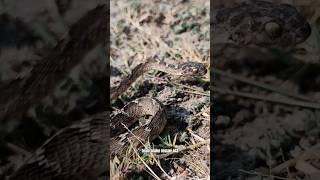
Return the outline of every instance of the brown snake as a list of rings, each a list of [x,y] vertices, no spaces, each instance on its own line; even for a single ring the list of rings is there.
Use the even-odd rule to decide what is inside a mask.
[[[136,119],[147,114],[152,116],[151,121],[131,131],[143,141],[152,140],[158,136],[164,128],[166,121],[165,112],[160,102],[153,98],[143,97],[129,103],[120,111],[113,114],[109,122],[110,113],[106,112],[88,117],[77,124],[64,128],[42,145],[28,161],[15,171],[11,179],[93,179],[104,173],[109,165],[109,155],[120,155],[128,146],[128,138],[134,139],[125,133],[124,124],[129,127]],[[50,93],[57,81],[61,80],[78,62],[89,50],[101,43],[106,43],[107,21],[109,14],[106,6],[101,5],[89,12],[71,28],[68,39],[59,43],[54,50],[54,53],[34,67],[30,76],[22,86],[23,92],[17,90],[15,99],[2,96],[0,101],[9,103],[1,106],[0,120],[4,122],[13,118],[17,119],[23,115],[31,104],[35,103]],[[256,3],[256,4],[224,9],[215,14],[216,19],[212,24],[219,30],[223,29],[228,39],[241,44],[258,44],[285,45],[300,42],[306,38],[306,22],[293,7],[275,5],[268,3]],[[151,69],[166,70],[170,69],[168,73],[180,75],[201,75],[205,74],[205,68],[200,64],[192,62],[170,67],[158,63],[151,59],[144,63],[139,65],[132,70],[132,74],[123,80],[118,87],[111,89],[111,100],[115,99],[126,91],[129,86],[140,76]],[[261,8],[256,11],[248,11],[248,8]],[[286,39],[285,43],[283,43],[278,39]],[[17,111],[21,112],[19,114],[13,113]],[[110,152],[108,146],[110,144]]]
[[[163,108],[160,102],[153,98],[143,97],[135,100],[127,104],[118,112],[113,113],[110,120],[110,113],[104,112],[85,119],[79,123],[65,128],[46,141],[25,164],[20,167],[10,179],[91,179],[96,178],[107,170],[109,165],[108,156],[120,155],[129,145],[128,141],[130,138],[134,141],[131,134],[125,133],[124,123],[128,128],[140,117],[147,115],[154,116],[151,120],[145,124],[138,127],[131,132],[142,142],[150,141],[157,137],[162,131],[166,123],[166,116]],[[60,42],[56,47],[54,53],[58,56],[50,56],[34,67],[30,76],[22,86],[23,92],[18,91],[14,100],[3,98],[4,102],[8,102],[2,107],[2,117],[6,119],[14,117],[18,118],[22,116],[30,105],[37,102],[47,95],[54,86],[59,81],[77,64],[79,59],[87,52],[94,47],[106,41],[107,22],[108,14],[106,6],[99,6],[88,13],[76,23],[70,31],[68,40]],[[168,64],[156,61],[155,58],[150,58],[146,62],[139,65],[133,69],[131,75],[123,79],[119,86],[111,89],[111,100],[115,100],[119,95],[123,94],[138,77],[153,69],[163,71],[173,75],[188,76],[204,75],[207,72],[205,66],[199,63],[192,62],[188,62],[177,65]],[[79,31],[83,30],[87,26],[91,28],[81,35]],[[12,111],[18,111],[22,113],[16,114]],[[109,125],[111,130],[111,136],[109,136]],[[108,143],[111,147],[109,152]],[[17,84],[13,83],[12,87]],[[138,142],[135,146],[139,146]]]

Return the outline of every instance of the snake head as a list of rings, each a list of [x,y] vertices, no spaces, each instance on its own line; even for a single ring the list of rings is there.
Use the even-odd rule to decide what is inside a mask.
[[[270,10],[270,14],[265,19],[263,26],[261,29],[260,39],[268,43],[273,43],[280,46],[286,46],[295,45],[304,42],[308,38],[311,33],[311,28],[309,24],[305,18],[298,12],[296,8],[290,5],[286,4],[281,4],[276,6],[275,4],[276,8]],[[257,38],[258,42],[260,40]]]
[[[227,8],[220,10],[217,14],[217,24],[225,28],[225,30],[228,34],[228,39],[238,44],[245,45],[253,44],[255,45],[267,47],[290,47],[305,41],[309,36],[311,32],[311,27],[305,18],[299,13],[295,7],[287,4],[277,4],[261,1],[255,1],[255,2],[244,4],[234,8]]]
[[[187,63],[183,63],[179,65],[179,69],[181,69],[181,75],[188,76],[202,76],[206,74],[207,72],[207,70],[204,64],[195,62],[185,62]]]

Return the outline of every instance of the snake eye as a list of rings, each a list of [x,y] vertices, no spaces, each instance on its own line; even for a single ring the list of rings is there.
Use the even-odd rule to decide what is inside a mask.
[[[198,71],[196,68],[192,68],[192,72],[195,73],[199,72]]]
[[[180,63],[180,68],[181,68],[183,72],[182,74],[188,76],[186,75],[201,76],[207,73],[206,68],[203,64],[194,62],[189,62],[181,64]]]
[[[280,37],[282,33],[282,29],[280,25],[278,23],[274,22],[269,22],[265,24],[264,27],[265,32],[267,33],[270,38],[275,38]]]

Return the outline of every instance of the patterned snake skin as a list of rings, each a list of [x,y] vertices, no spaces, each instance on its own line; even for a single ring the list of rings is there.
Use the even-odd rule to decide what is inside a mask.
[[[65,128],[46,141],[33,155],[33,156],[17,169],[10,179],[28,180],[65,179],[92,179],[96,178],[105,171],[108,164],[108,154],[109,124],[108,120],[110,116],[108,112],[104,112],[85,119],[79,123]],[[1,121],[4,123],[12,118],[17,119],[22,116],[27,111],[29,106],[40,101],[44,97],[53,91],[54,87],[68,74],[75,65],[79,64],[79,59],[81,59],[92,49],[98,45],[106,43],[107,39],[106,33],[109,29],[108,24],[109,13],[106,5],[100,5],[89,12],[74,25],[70,30],[67,38],[58,43],[56,47],[48,57],[44,59],[32,69],[31,74],[21,86],[18,81],[11,84],[6,96],[1,96]],[[14,97],[12,91],[16,93]]]
[[[166,122],[165,113],[160,102],[155,99],[143,97],[129,103],[118,112],[112,114],[105,112],[86,118],[79,123],[65,128],[48,140],[37,150],[33,156],[14,173],[11,179],[95,179],[108,170],[109,162],[109,154],[114,155],[121,154],[128,145],[128,139],[132,137],[128,134],[122,124],[129,126],[139,117],[147,114],[153,116],[149,122],[133,130],[133,133],[143,140],[152,140],[160,134]],[[51,83],[61,80],[84,55],[90,49],[99,44],[106,43],[107,21],[109,14],[106,5],[101,5],[86,14],[69,32],[69,38],[59,43],[47,60],[35,66],[27,83],[23,85],[24,92],[18,92],[15,98],[11,101],[2,96],[1,102],[10,102],[1,106],[0,120],[7,121],[13,118],[19,119],[29,106],[47,95],[56,83]],[[262,2],[247,4],[238,7],[222,9],[215,12],[215,17],[212,23],[211,33],[219,33],[224,34],[224,40],[231,41],[241,44],[248,44],[285,46],[302,42],[310,33],[310,27],[292,6],[284,5],[278,5]],[[146,63],[139,65],[133,70],[131,75],[124,79],[116,89],[121,89],[117,92],[112,88],[111,97],[112,101],[123,93],[133,81],[154,66],[152,61],[147,61]],[[172,71],[184,69],[191,75],[203,75],[205,71],[201,64],[188,64],[172,67]],[[22,113],[12,113],[18,111]]]
[[[129,140],[136,146],[142,145],[138,142],[144,142],[155,139],[162,131],[166,123],[166,115],[160,102],[154,98],[143,97],[130,102],[119,111],[113,113],[105,112],[93,116],[83,120],[79,123],[65,128],[60,131],[44,143],[27,162],[18,169],[10,179],[93,179],[98,177],[108,169],[109,163],[109,156],[120,155],[129,145]],[[4,100],[2,117],[6,119],[11,118],[18,118],[23,115],[30,105],[37,102],[50,93],[50,89],[54,89],[54,87],[78,62],[89,50],[98,45],[106,42],[107,23],[108,14],[106,6],[101,5],[87,13],[69,32],[69,38],[59,43],[53,53],[45,60],[33,68],[31,75],[17,92],[14,99],[2,99]],[[120,95],[124,93],[136,79],[145,73],[153,69],[159,70],[173,75],[188,76],[204,75],[207,71],[203,64],[192,62],[188,62],[176,65],[167,64],[156,60],[156,58],[150,58],[146,62],[139,65],[133,69],[131,75],[123,79],[119,85],[111,90],[111,100],[115,100]],[[153,118],[148,122],[132,130],[134,137],[127,132],[122,123],[129,127],[142,116],[151,115]],[[11,88],[20,83],[14,82]],[[16,114],[13,112],[18,110],[22,113]],[[111,130],[112,136],[109,136]],[[135,140],[138,136],[139,140]]]
[[[214,43],[234,43],[240,45],[254,45],[268,47],[281,47],[294,46],[306,40],[306,39],[310,34],[311,30],[310,26],[304,17],[299,14],[296,8],[291,5],[285,4],[274,4],[269,2],[259,1],[254,1],[251,3],[244,3],[236,7],[230,8],[221,8],[214,11],[211,29],[213,35],[217,35],[213,39]]]

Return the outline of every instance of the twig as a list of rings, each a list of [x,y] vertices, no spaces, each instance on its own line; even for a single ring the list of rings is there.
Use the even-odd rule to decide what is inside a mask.
[[[193,136],[200,141],[205,141],[205,139],[201,137],[196,134],[189,128],[187,128],[187,131]]]
[[[276,103],[288,105],[292,106],[296,106],[300,107],[316,109],[320,109],[320,105],[319,103],[315,103],[309,102],[301,101],[290,99],[282,99],[270,97],[249,93],[242,92],[219,88],[218,87],[214,87],[213,86],[212,91],[224,94],[230,94],[243,97],[248,98],[259,100]]]
[[[300,94],[289,92],[285,90],[277,88],[267,84],[245,78],[235,74],[227,72],[225,72],[216,68],[212,71],[211,72],[218,75],[223,76],[237,80],[242,82],[256,86],[261,88],[275,92],[298,99],[306,101],[314,102],[314,100],[308,97],[304,96]]]
[[[185,85],[173,82],[171,82],[167,80],[166,80],[167,82],[173,85],[174,85],[186,88],[187,89],[193,90],[194,91],[189,91],[181,89],[176,89],[179,91],[186,92],[188,93],[201,95],[206,96],[210,96],[210,93],[200,92],[198,89],[190,87],[190,86]]]
[[[295,166],[295,165],[297,161],[296,159],[292,159],[288,160],[284,162],[279,165],[276,165],[278,166],[272,168],[271,171],[273,173],[279,173],[285,169],[287,169],[287,171],[290,167]]]
[[[240,169],[238,171],[246,174],[259,176],[264,177],[269,177],[273,179],[276,178],[276,179],[289,180],[295,180],[291,178],[279,177],[281,176],[267,175],[262,173],[256,172],[252,172]]]
[[[206,93],[198,92],[194,91],[190,91],[181,89],[176,89],[179,91],[186,92],[187,93],[201,95],[206,96],[210,96],[210,94]]]
[[[22,155],[26,157],[27,157],[27,158],[32,156],[32,152],[30,152],[12,143],[8,142],[9,143],[5,143],[6,147],[7,147],[11,150],[20,155]]]

